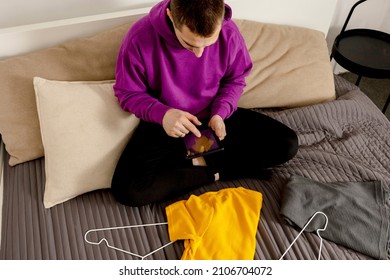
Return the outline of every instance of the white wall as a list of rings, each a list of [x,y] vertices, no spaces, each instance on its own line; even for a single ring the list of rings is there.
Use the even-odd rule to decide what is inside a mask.
[[[115,12],[128,9],[144,7],[152,5],[161,0],[65,0],[36,0],[32,1],[18,0],[0,0],[0,29],[49,21],[105,13]],[[263,22],[273,22],[276,20],[280,23],[290,24],[293,23],[302,26],[310,25],[316,29],[323,30],[326,35],[329,24],[329,13],[333,13],[335,0],[247,0],[227,0],[225,1],[233,7],[233,16],[243,18],[259,20],[259,14]],[[309,20],[311,11],[314,11],[317,16]]]
[[[133,8],[141,8],[160,1],[158,0],[34,0],[30,1],[22,0],[0,0],[0,28],[35,23],[45,21],[96,14],[100,13],[113,12]],[[390,32],[390,0],[369,0],[360,5],[356,12],[356,18],[351,19],[351,26],[363,25],[361,26],[370,25],[380,29],[384,29]],[[332,23],[332,34],[340,28],[350,8],[357,0],[338,0],[337,6],[334,19]],[[259,8],[263,6],[265,1],[269,5],[277,10],[288,12],[293,2],[302,2],[302,0],[288,0],[289,6],[284,7],[273,0],[253,0],[259,2]],[[239,5],[240,0],[226,0],[226,2]],[[311,0],[313,4],[318,0]]]
[[[233,17],[249,19],[263,22],[285,24],[311,28],[321,31],[326,35],[327,34],[334,10],[338,0],[254,0],[225,0],[226,3],[230,4],[233,9]]]
[[[0,39],[0,59],[14,56],[55,45],[62,41],[80,37],[90,36],[100,30],[106,29],[129,21],[128,11],[145,7],[150,7],[161,0],[113,0],[109,1],[97,0],[68,0],[64,2],[57,0],[36,0],[32,1],[16,0],[6,1],[0,0]],[[337,0],[226,0],[233,8],[233,17],[268,22],[288,24],[309,27],[319,30],[327,34]],[[108,15],[110,19],[114,16],[115,20],[104,20]],[[142,9],[142,13],[147,13],[149,9]]]
[[[115,12],[128,9],[138,8],[142,8],[158,2],[160,0],[0,0],[0,28],[12,27],[14,26],[30,24],[47,21],[76,17],[105,13]]]
[[[158,2],[160,0],[34,0],[30,1],[22,0],[0,0],[0,30],[6,28],[22,25],[67,18],[103,13],[114,12],[129,9],[146,7]],[[226,0],[226,2],[232,5],[237,13],[244,13],[250,16],[257,13],[256,9],[247,9],[247,5],[241,3],[253,3],[261,9],[268,9],[268,18],[263,19],[268,22],[274,16],[288,20],[299,21],[296,13],[291,13],[291,9],[296,5],[305,1],[311,6],[318,5],[318,9],[327,9],[323,6],[324,0],[244,0]],[[369,0],[357,7],[348,27],[368,27],[381,30],[390,33],[390,0]],[[326,0],[330,2],[338,1],[327,35],[328,46],[330,49],[334,39],[340,30],[351,7],[357,0]],[[325,22],[319,16],[318,21],[319,29]],[[298,15],[303,18],[307,17],[304,11]],[[1,43],[0,45],[0,57],[2,57]],[[7,41],[7,35],[1,41]]]

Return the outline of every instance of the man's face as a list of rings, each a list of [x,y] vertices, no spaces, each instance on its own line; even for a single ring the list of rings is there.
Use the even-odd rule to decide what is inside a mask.
[[[200,58],[203,53],[205,48],[214,44],[218,40],[219,34],[221,30],[221,25],[218,26],[213,34],[209,37],[203,37],[198,35],[194,33],[184,24],[181,29],[176,28],[174,24],[173,24],[175,33],[178,40],[183,47],[188,50],[194,53],[196,57]],[[173,23],[171,15],[168,9],[168,15]]]

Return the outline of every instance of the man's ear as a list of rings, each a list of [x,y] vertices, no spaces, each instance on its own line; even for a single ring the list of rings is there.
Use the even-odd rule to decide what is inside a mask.
[[[173,19],[172,14],[169,8],[168,9],[167,7],[166,12],[168,16],[172,22],[173,24]]]

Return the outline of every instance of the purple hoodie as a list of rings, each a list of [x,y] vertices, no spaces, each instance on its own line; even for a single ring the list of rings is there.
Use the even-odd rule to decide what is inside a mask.
[[[162,120],[167,110],[174,108],[189,112],[200,118],[209,118],[213,115],[218,114],[224,119],[230,116],[237,108],[238,101],[245,85],[245,79],[253,66],[243,38],[235,24],[231,19],[232,13],[230,7],[226,5],[225,17],[220,35],[216,43],[206,48],[199,59],[193,53],[182,46],[175,35],[172,24],[166,13],[170,0],[164,0],[153,7],[148,15],[142,18],[131,27],[124,39],[119,52],[116,69],[116,82],[114,86],[115,95],[118,99],[123,110],[131,112],[143,120],[162,124]]]

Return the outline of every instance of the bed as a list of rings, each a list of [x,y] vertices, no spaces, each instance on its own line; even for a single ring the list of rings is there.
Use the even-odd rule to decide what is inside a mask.
[[[111,91],[117,49],[124,34],[135,19],[93,35],[71,40],[56,46],[0,60],[0,84],[15,94],[1,93],[0,130],[4,144],[2,149],[3,165],[1,184],[3,188],[0,259],[7,260],[33,259],[98,260],[134,260],[141,259],[174,260],[180,259],[184,250],[183,240],[170,242],[165,208],[178,200],[231,188],[243,187],[262,193],[263,201],[255,237],[256,241],[254,259],[273,260],[281,259],[310,260],[319,258],[333,260],[388,259],[389,255],[390,122],[360,89],[332,72],[324,33],[313,29],[286,24],[268,23],[236,18],[236,22],[243,33],[255,65],[239,105],[268,115],[286,124],[297,133],[299,141],[298,154],[285,164],[273,168],[268,179],[246,178],[209,184],[174,200],[137,207],[122,206],[114,200],[109,189],[113,165],[138,123],[133,115],[114,110],[116,104]],[[326,184],[342,187],[354,185],[371,190],[373,181],[377,192],[376,208],[381,227],[379,233],[372,231],[363,237],[377,245],[373,252],[330,237],[322,238],[313,230],[301,233],[302,226],[291,222],[282,211],[286,204],[286,186],[291,186],[293,179],[311,179],[314,185]],[[329,230],[351,233],[337,224],[329,214]],[[88,105],[92,120],[76,106],[81,102]],[[361,211],[365,209],[364,200],[356,202],[351,210]],[[90,137],[102,139],[92,148]],[[83,121],[93,128],[92,132],[82,125]],[[111,129],[108,134],[102,132],[107,126]],[[377,233],[379,238],[370,238]]]

